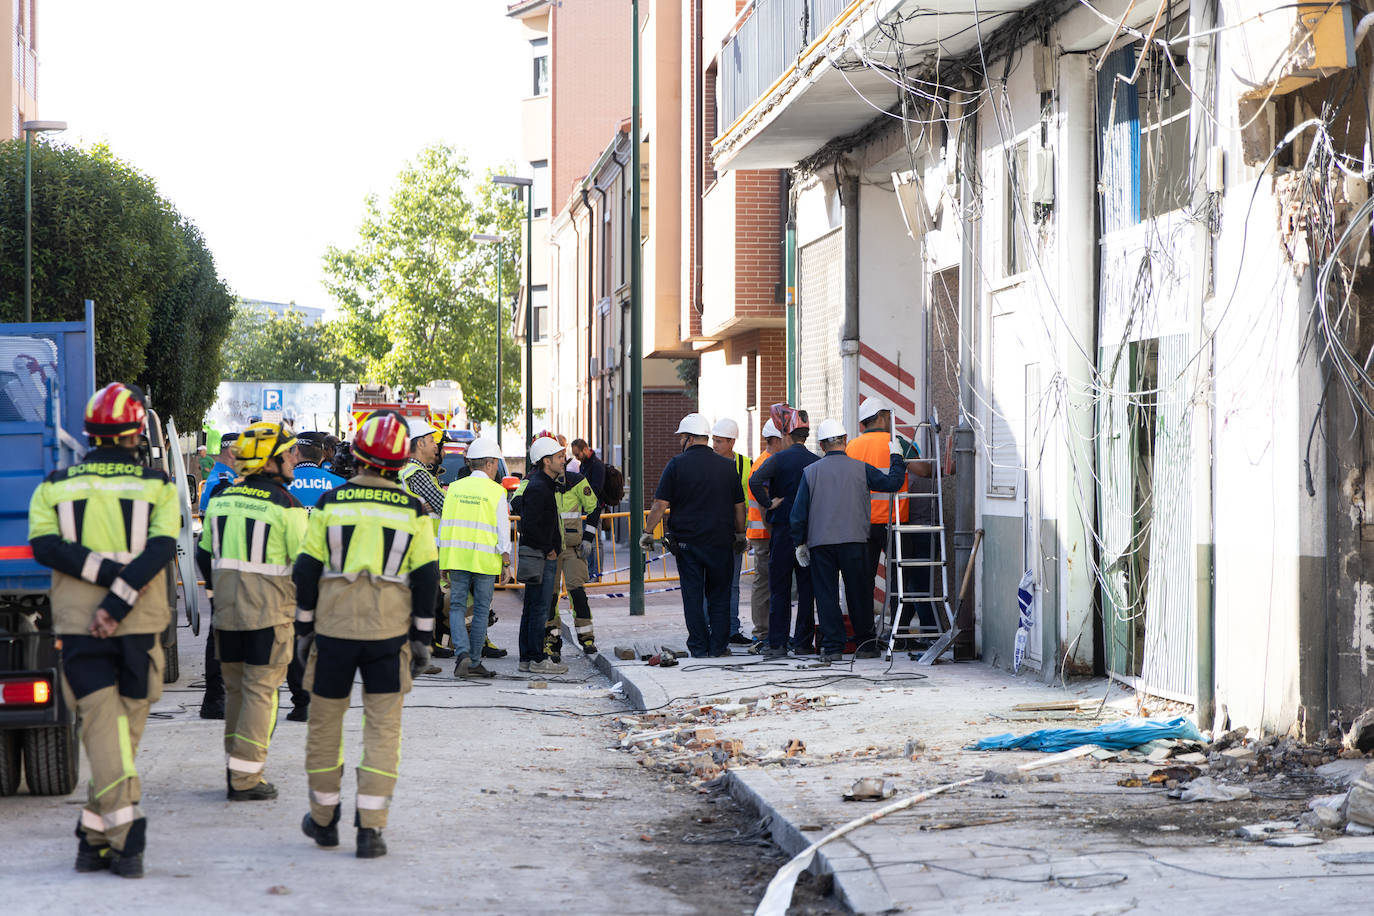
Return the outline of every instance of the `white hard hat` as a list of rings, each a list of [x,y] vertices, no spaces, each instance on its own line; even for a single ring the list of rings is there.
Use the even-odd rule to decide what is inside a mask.
[[[530,448],[530,459],[532,464],[536,464],[545,458],[561,452],[565,449],[556,439],[546,436],[538,438]]]
[[[677,428],[676,434],[687,434],[704,437],[710,435],[710,427],[705,417],[697,413],[692,413],[684,417]]]
[[[832,418],[827,418],[820,423],[816,435],[818,441],[823,442],[830,439],[838,438],[847,436],[846,430],[841,422]]]
[[[772,419],[769,419],[763,427],[762,434],[764,438],[781,438],[782,434]]]
[[[498,459],[502,457],[500,448],[494,440],[486,438],[479,438],[472,441],[469,445],[466,452],[466,458],[470,461],[488,459]]]
[[[423,418],[417,417],[407,417],[406,419],[408,430],[408,434],[411,440],[427,436],[431,436],[438,430]]]
[[[711,431],[711,435],[722,438],[739,439],[739,427],[736,421],[727,417],[718,420]]]
[[[861,422],[869,419],[875,416],[882,411],[890,411],[891,407],[880,398],[872,397],[868,397],[860,404],[858,412],[858,418]]]

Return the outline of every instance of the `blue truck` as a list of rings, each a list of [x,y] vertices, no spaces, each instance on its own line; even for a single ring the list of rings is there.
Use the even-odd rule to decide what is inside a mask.
[[[80,460],[87,447],[83,427],[85,405],[95,390],[93,305],[87,302],[84,321],[0,325],[0,797],[17,793],[23,776],[31,794],[68,794],[76,787],[78,768],[78,716],[63,694],[60,672],[61,640],[52,632],[51,571],[36,562],[28,543],[28,507],[33,492],[48,474]],[[145,463],[170,471],[174,458],[157,417],[151,414],[142,456]],[[167,659],[164,681],[174,681],[179,674],[176,642],[177,628],[174,616],[162,637]],[[176,570],[169,579],[169,600],[176,607]],[[186,506],[182,523],[189,524],[189,510]]]

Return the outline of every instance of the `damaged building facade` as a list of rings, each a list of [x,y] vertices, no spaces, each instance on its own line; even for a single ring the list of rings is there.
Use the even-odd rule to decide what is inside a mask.
[[[875,393],[894,403],[900,427],[937,413],[955,442],[954,583],[981,529],[966,637],[981,658],[1010,667],[1018,627],[1017,584],[1030,572],[1033,611],[1025,664],[1046,679],[1098,670],[1149,693],[1194,704],[1200,718],[1311,735],[1374,704],[1374,537],[1371,428],[1370,330],[1370,10],[1356,3],[1134,2],[940,3],[938,15],[914,0],[758,0],[742,4],[702,61],[714,79],[714,174],[775,172],[786,194],[786,362],[799,404],[855,430],[858,401]]]

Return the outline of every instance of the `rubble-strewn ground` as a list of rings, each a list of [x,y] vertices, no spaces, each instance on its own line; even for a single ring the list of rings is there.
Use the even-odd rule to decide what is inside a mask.
[[[600,625],[604,664],[648,712],[618,718],[623,753],[644,768],[671,774],[689,786],[715,779],[723,767],[732,790],[777,813],[794,850],[883,802],[843,800],[860,778],[896,797],[993,771],[993,779],[950,791],[863,828],[825,848],[821,869],[836,873],[838,895],[859,910],[1071,913],[1285,911],[1319,901],[1324,908],[1364,909],[1374,877],[1374,837],[1345,835],[1343,821],[1309,811],[1309,800],[1338,793],[1369,760],[1332,742],[1310,745],[1236,732],[1213,743],[1161,742],[1130,752],[1084,756],[1018,775],[1017,765],[1045,761],[1043,752],[966,750],[980,737],[1061,727],[1089,728],[1131,714],[1173,719],[1187,708],[1141,699],[1099,680],[1053,687],[974,663],[919,668],[906,657],[820,668],[808,661],[766,662],[742,654],[727,660],[690,660],[668,669],[613,657],[617,644],[643,652],[682,643],[681,607],[658,599],[643,618],[612,617]],[[1285,842],[1314,843],[1292,849],[1240,838],[1239,829],[1263,822]],[[1183,801],[1188,786],[1210,785],[1245,798],[1223,801]]]
[[[332,912],[468,911],[499,914],[566,913],[714,914],[750,912],[783,856],[758,827],[758,818],[721,791],[704,790],[648,772],[617,750],[612,717],[627,707],[608,695],[606,681],[578,656],[565,683],[531,691],[515,674],[516,654],[487,664],[510,677],[482,686],[452,681],[448,662],[442,675],[419,679],[405,711],[401,777],[385,836],[392,850],[385,858],[364,862],[353,857],[351,768],[360,757],[360,711],[350,713],[346,734],[345,817],[339,850],[321,850],[299,832],[307,793],[302,765],[306,725],[280,720],[267,771],[282,793],[276,802],[231,805],[224,798],[222,723],[198,719],[201,640],[181,630],[183,679],[158,704],[139,755],[149,827],[146,879],[124,882],[107,874],[79,875],[72,870],[76,841],[71,834],[85,793],[84,785],[69,798],[18,796],[0,800],[0,910],[6,913],[69,912]],[[497,597],[502,619],[492,634],[500,644],[514,648],[518,598],[508,592]],[[840,908],[811,882],[799,889],[799,913],[835,913]],[[579,715],[541,715],[556,708]]]

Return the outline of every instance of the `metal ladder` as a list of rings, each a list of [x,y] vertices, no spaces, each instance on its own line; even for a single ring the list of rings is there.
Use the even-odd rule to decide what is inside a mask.
[[[949,649],[959,630],[954,609],[949,596],[946,543],[944,527],[942,461],[938,413],[932,411],[932,417],[917,426],[914,438],[920,447],[923,434],[930,448],[922,448],[921,455],[933,461],[933,491],[928,493],[906,492],[891,494],[886,562],[887,571],[883,610],[888,633],[886,658],[892,658],[897,639],[914,639],[931,641],[918,658],[918,664],[931,665]],[[933,503],[935,524],[900,523],[902,508],[911,519],[918,501]],[[922,624],[921,618],[922,609],[928,609],[934,623]],[[921,552],[918,540],[927,540],[929,549]],[[909,608],[910,620],[904,627],[900,622]]]

